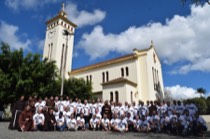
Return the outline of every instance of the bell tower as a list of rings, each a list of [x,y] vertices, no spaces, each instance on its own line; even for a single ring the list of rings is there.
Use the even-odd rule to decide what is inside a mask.
[[[63,70],[65,73],[65,77],[68,77],[68,72],[71,72],[72,64],[73,49],[74,37],[75,27],[76,29],[77,25],[70,21],[67,17],[67,13],[65,12],[65,8],[64,4],[62,4],[62,8],[58,14],[58,15],[54,17],[46,22],[47,27],[46,31],[45,42],[44,46],[43,59],[46,58],[50,61],[56,61],[56,64],[59,70],[59,74],[62,75],[63,73],[62,74]]]

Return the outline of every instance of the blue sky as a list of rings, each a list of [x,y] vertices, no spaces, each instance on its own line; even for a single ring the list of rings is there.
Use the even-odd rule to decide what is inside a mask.
[[[133,0],[128,2],[127,0],[79,0],[0,0],[0,41],[4,41],[9,43],[13,49],[18,49],[22,47],[26,53],[30,52],[35,53],[43,53],[46,26],[45,25],[46,21],[56,15],[61,8],[61,3],[65,3],[66,7],[66,11],[70,20],[78,25],[75,35],[73,63],[73,68],[76,68],[124,55],[132,52],[133,48],[143,49],[149,47],[151,40],[153,40],[156,49],[162,63],[164,83],[166,90],[171,92],[174,97],[179,98],[196,96],[195,91],[198,87],[203,87],[210,93],[210,48],[209,50],[210,40],[209,38],[210,34],[209,30],[210,22],[210,5],[196,6],[187,3],[184,5],[178,0]]]

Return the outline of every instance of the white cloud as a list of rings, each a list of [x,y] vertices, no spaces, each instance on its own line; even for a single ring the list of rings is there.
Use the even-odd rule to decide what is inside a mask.
[[[60,0],[6,0],[5,2],[6,6],[7,6],[12,9],[16,11],[18,11],[20,9],[28,9],[26,10],[36,9],[43,6],[44,5],[51,3],[54,3],[62,1]]]
[[[65,10],[66,10],[67,13],[70,20],[74,22],[79,26],[77,27],[81,27],[89,25],[94,25],[100,22],[105,18],[106,14],[107,13],[103,11],[98,9],[95,9],[92,13],[87,11],[81,10],[83,11],[78,11],[77,5],[76,5],[72,3],[68,3]]]
[[[31,44],[31,40],[27,39],[24,41],[23,42],[19,36],[21,36],[21,35],[17,36],[17,32],[19,31],[19,27],[14,25],[9,24],[3,21],[0,21],[0,41],[3,41],[11,45],[10,46],[10,47],[16,49],[22,48],[25,49],[29,49],[29,45]],[[22,35],[25,36],[23,33]]]
[[[185,63],[180,66],[174,73],[187,73],[192,70],[206,71],[210,72],[210,66],[205,65],[210,63],[210,51],[209,47],[210,41],[210,33],[209,29],[210,25],[210,15],[209,17],[210,10],[209,5],[205,4],[203,7],[199,6],[191,6],[191,14],[185,17],[184,16],[176,15],[171,19],[166,19],[165,25],[159,22],[149,23],[146,25],[138,27],[134,26],[130,27],[126,30],[118,34],[108,33],[110,34],[105,34],[101,26],[96,26],[92,32],[84,34],[81,40],[77,45],[85,50],[88,55],[90,55],[91,59],[95,59],[99,57],[103,57],[112,51],[124,54],[131,53],[133,48],[143,49],[144,48],[148,48],[151,40],[153,40],[156,49],[161,59],[167,64],[173,64],[178,62]]]
[[[180,99],[186,99],[191,98],[200,97],[200,94],[196,93],[196,90],[190,87],[183,86],[177,85],[169,87],[165,87],[165,92],[169,93],[172,98],[175,99],[179,100]]]

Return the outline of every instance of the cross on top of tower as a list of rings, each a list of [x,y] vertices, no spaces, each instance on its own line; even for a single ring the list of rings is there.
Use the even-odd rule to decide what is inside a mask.
[[[66,4],[62,3],[62,11],[65,11],[65,5]]]

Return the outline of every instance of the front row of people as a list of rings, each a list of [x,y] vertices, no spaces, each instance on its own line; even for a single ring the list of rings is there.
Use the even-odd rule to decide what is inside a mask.
[[[91,130],[115,131],[122,132],[132,131],[139,132],[153,132],[157,133],[162,132],[167,133],[187,135],[190,134],[195,134],[203,137],[205,131],[208,129],[202,117],[196,112],[194,116],[190,115],[188,109],[182,114],[174,111],[170,116],[167,112],[160,117],[156,111],[154,111],[149,115],[136,115],[132,118],[130,113],[126,113],[120,114],[115,112],[110,120],[105,113],[102,118],[102,115],[96,110],[97,112],[88,118],[83,115],[83,113],[77,116],[73,113],[67,113],[56,111],[52,109],[47,110],[47,107],[38,109],[37,113],[33,115],[30,109],[30,105],[26,105],[25,110],[21,113],[18,121],[19,125],[19,130],[23,132],[26,131],[34,131],[38,130],[43,131],[52,131],[59,130],[57,131],[71,130],[73,131],[90,129]]]

